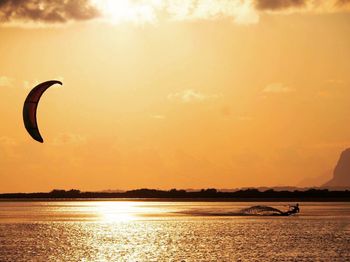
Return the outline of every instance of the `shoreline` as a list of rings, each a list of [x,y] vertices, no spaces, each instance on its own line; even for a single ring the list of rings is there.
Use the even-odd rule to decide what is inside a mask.
[[[203,189],[199,191],[190,191],[173,189],[168,191],[153,189],[139,189],[122,192],[83,192],[76,189],[72,189],[68,191],[55,189],[50,192],[20,193],[10,193],[0,194],[0,201],[148,201],[181,202],[201,202],[205,201],[210,202],[350,202],[350,191],[330,191],[326,189],[322,190],[318,189],[310,189],[306,191],[276,191],[272,189],[264,191],[260,191],[256,189],[249,189],[230,192],[223,192],[213,189]]]
[[[211,198],[209,197],[188,198],[141,198],[137,197],[133,198],[131,197],[127,198],[105,197],[100,197],[98,198],[0,198],[0,202],[72,202],[76,201],[85,202],[101,201],[132,202],[350,202],[350,198]]]

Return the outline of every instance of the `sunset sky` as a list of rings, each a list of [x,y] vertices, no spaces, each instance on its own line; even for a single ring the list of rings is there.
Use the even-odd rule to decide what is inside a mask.
[[[231,188],[253,186],[299,185],[304,179],[315,179],[321,183],[329,178],[342,150],[350,146],[350,0],[164,0],[26,0],[0,0],[0,192],[18,192],[47,191],[56,188],[89,190],[149,188]],[[63,86],[52,86],[43,96],[38,109],[38,124],[45,143],[37,143],[26,133],[22,118],[23,103],[29,91],[37,84],[52,79],[63,81]]]

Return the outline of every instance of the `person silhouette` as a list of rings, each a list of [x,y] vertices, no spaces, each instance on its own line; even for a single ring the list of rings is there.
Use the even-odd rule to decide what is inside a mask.
[[[287,216],[298,213],[300,212],[299,204],[297,203],[294,205],[289,205],[289,209],[288,211],[283,214],[285,215],[289,215]]]
[[[301,212],[300,211],[299,204],[297,203],[294,205],[290,205],[289,208],[289,212],[292,214]]]

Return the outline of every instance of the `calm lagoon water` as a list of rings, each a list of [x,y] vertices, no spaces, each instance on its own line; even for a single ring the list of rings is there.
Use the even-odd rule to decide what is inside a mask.
[[[350,261],[350,203],[301,203],[301,214],[289,217],[277,217],[228,215],[253,205],[266,205],[285,210],[287,203],[187,202],[110,201],[61,201],[59,202],[0,202],[0,261],[175,261]]]

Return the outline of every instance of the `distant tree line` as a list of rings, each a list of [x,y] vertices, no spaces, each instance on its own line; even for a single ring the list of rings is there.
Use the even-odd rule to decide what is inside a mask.
[[[221,192],[214,188],[204,189],[197,191],[190,191],[173,189],[169,190],[148,189],[144,188],[143,189],[139,189],[122,192],[82,192],[79,190],[74,189],[68,190],[60,190],[56,189],[46,193],[16,193],[0,194],[0,199],[82,199],[105,198],[130,198],[135,199],[140,198],[145,199],[171,199],[196,200],[205,199],[212,200],[241,201],[350,201],[350,190],[340,191],[331,191],[327,189],[317,189],[286,191],[277,191],[270,189],[264,191],[260,191],[257,189],[247,189],[230,192]]]

